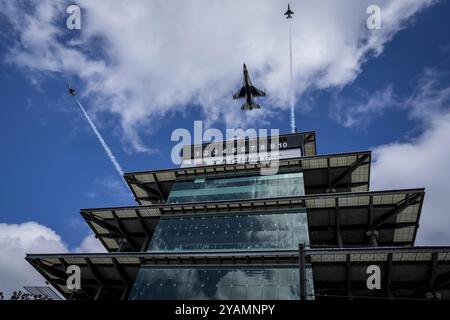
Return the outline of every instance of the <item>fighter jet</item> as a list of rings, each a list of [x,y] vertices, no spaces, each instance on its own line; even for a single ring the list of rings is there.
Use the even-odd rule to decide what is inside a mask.
[[[286,12],[283,14],[286,15],[286,19],[292,19],[292,15],[295,13],[292,11],[291,12],[290,5],[291,4],[288,4],[288,8]]]
[[[75,89],[71,88],[67,82],[68,92],[69,90],[69,95],[74,96],[76,95],[76,93]]]
[[[240,99],[245,98],[246,102],[242,105],[241,110],[250,110],[254,108],[258,110],[261,106],[252,101],[252,97],[261,97],[266,96],[265,92],[253,86],[251,81],[245,64],[243,64],[243,84],[242,88],[237,91],[233,96],[233,99]]]

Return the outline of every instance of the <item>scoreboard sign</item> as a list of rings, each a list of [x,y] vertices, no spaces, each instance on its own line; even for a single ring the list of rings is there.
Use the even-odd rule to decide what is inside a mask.
[[[303,145],[303,136],[299,134],[286,135],[245,139],[239,139],[194,145],[188,145],[183,147],[182,152],[182,167],[227,164],[232,164],[255,163],[265,161],[272,161],[282,159],[301,157]]]

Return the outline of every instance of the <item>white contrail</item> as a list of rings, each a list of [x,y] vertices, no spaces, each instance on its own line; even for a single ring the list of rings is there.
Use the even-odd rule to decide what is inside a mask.
[[[123,179],[123,171],[120,165],[110,149],[101,135],[85,110],[82,105],[77,98],[78,97],[74,97],[79,106],[90,125],[94,132],[104,149],[106,153],[113,165],[118,174],[120,175],[121,179]]]
[[[296,130],[295,119],[295,107],[294,96],[293,75],[293,68],[292,49],[292,45],[291,24],[291,19],[288,19],[289,26],[289,30],[290,60],[290,98],[291,118],[291,131],[293,134]]]

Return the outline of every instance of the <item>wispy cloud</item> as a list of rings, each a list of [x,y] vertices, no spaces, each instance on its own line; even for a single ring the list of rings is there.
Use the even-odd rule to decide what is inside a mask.
[[[450,111],[450,87],[445,85],[446,81],[441,81],[449,78],[450,74],[449,72],[438,71],[435,69],[427,68],[419,78],[418,83],[412,95],[406,99],[405,104],[411,111],[410,116],[414,117],[423,121],[433,121],[434,118]]]
[[[360,88],[355,88],[355,94],[350,98],[343,98],[338,94],[334,95],[331,116],[333,118],[339,123],[345,127],[349,128],[354,127],[358,127],[363,128],[369,124],[374,118],[380,116],[390,108],[403,106],[403,105],[394,94],[394,90],[392,84],[380,90],[372,93]]]
[[[83,195],[89,198],[93,199],[97,197],[97,193],[96,193],[92,191],[87,191],[83,193]]]
[[[446,72],[438,71],[432,68],[426,68],[418,78],[415,87],[409,95],[405,96],[396,95],[393,85],[389,85],[382,89],[374,92],[355,87],[351,97],[344,97],[337,92],[334,97],[331,116],[339,123],[346,127],[358,127],[363,128],[369,124],[372,120],[390,110],[405,110],[405,116],[411,119],[419,120],[422,124],[428,124],[433,121],[435,116],[446,112],[450,110],[450,87],[445,87],[443,78],[448,77],[450,73]]]
[[[122,181],[119,177],[115,176],[114,177],[110,176],[108,176],[104,178],[96,178],[94,182],[97,185],[103,190],[105,190],[105,192],[112,193],[118,195],[124,194],[128,196],[129,198],[129,193],[128,186],[122,183]]]

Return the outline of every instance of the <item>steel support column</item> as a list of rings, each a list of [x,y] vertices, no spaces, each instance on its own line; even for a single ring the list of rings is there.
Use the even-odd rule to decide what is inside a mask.
[[[102,284],[97,291],[94,297],[94,300],[99,300],[104,288]]]
[[[340,219],[339,200],[338,198],[335,198],[335,215],[336,233],[338,245],[341,248],[343,248],[343,241],[341,232]]]
[[[346,265],[345,263],[346,271],[346,280],[347,284],[348,298],[349,300],[353,300],[352,288],[351,273],[351,267],[350,254],[346,254]]]
[[[306,294],[306,273],[305,252],[305,244],[303,243],[299,243],[299,265],[300,293],[300,300],[306,300],[307,295]]]
[[[392,278],[391,274],[392,270],[393,259],[393,255],[392,253],[388,253],[387,259],[385,287],[385,291],[388,298],[391,299],[394,297],[392,290],[391,291]]]

